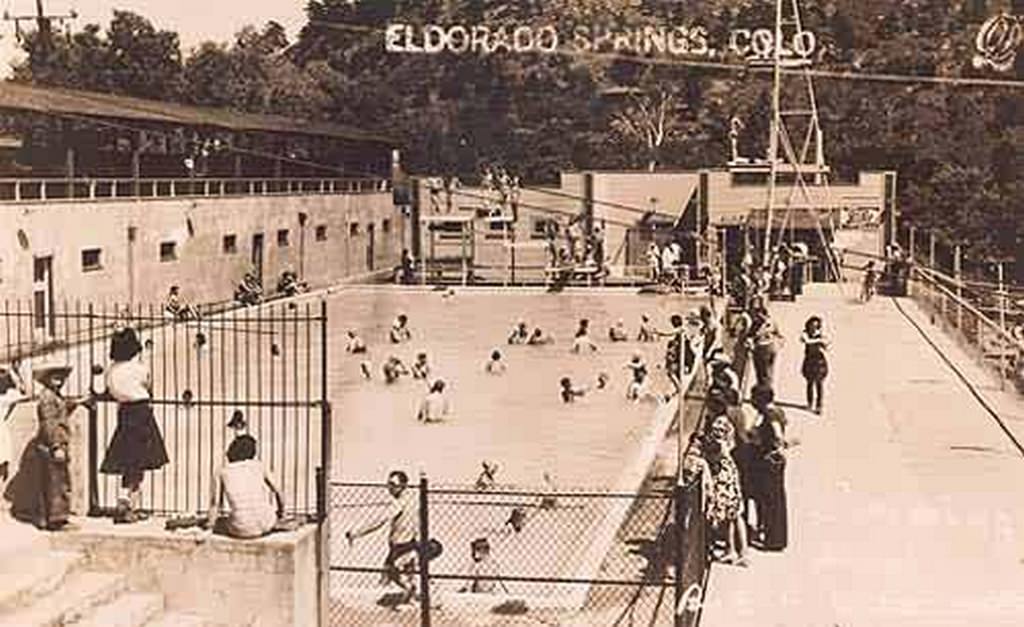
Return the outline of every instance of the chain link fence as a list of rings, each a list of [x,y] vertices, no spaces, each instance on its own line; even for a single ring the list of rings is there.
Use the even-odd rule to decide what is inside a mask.
[[[329,487],[330,527],[330,624],[469,625],[542,624],[619,625],[673,625],[678,599],[695,580],[703,583],[706,555],[700,494],[675,486],[674,478],[653,478],[642,492],[623,494],[555,488],[548,490],[431,485],[425,478],[399,492],[385,484],[332,483]],[[389,539],[396,515],[416,522],[416,555],[393,571]],[[416,587],[416,597],[410,597],[393,579]],[[690,614],[696,609],[691,589]]]

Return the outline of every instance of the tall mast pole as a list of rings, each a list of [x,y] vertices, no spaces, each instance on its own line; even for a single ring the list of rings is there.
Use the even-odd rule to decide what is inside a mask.
[[[761,263],[763,267],[767,267],[769,262],[770,247],[774,208],[776,200],[776,189],[778,170],[779,139],[781,119],[780,107],[781,95],[781,52],[783,13],[783,0],[776,0],[775,29],[773,48],[772,116],[770,126],[769,149],[769,186],[763,247]]]

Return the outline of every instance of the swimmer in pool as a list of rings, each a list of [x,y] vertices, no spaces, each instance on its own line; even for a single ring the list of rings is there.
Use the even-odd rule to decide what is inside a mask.
[[[408,317],[403,313],[397,314],[397,316],[390,330],[390,335],[389,335],[391,343],[398,344],[411,340],[411,332],[408,327]]]
[[[348,330],[347,333],[348,338],[346,348],[346,352],[354,354],[363,354],[367,352],[367,347],[363,339],[353,330]]]
[[[492,375],[503,375],[506,371],[506,365],[502,358],[501,351],[495,350],[491,353],[489,361],[485,364],[485,373]]]
[[[534,346],[545,345],[554,343],[554,338],[551,336],[544,333],[540,327],[534,329],[527,342],[528,345]]]
[[[409,374],[408,369],[400,359],[395,356],[390,356],[381,368],[384,375],[386,383],[391,384],[397,382],[400,377]]]
[[[626,330],[624,321],[620,318],[614,325],[609,328],[608,334],[610,342],[624,342],[628,341],[628,335]]]
[[[427,359],[427,354],[422,352],[417,355],[416,360],[411,367],[411,374],[414,379],[427,379],[430,374],[430,368]]]
[[[637,338],[637,341],[644,343],[657,341],[657,332],[652,323],[648,315],[642,313],[641,317],[641,321]]]
[[[510,345],[519,345],[527,343],[529,339],[529,332],[525,321],[520,320],[507,338],[507,343]]]
[[[589,349],[591,353],[597,351],[597,346],[590,336],[589,329],[589,319],[581,319],[579,325],[575,334],[571,350],[575,353],[579,353],[584,349]]]
[[[560,397],[565,404],[574,403],[576,399],[585,395],[587,391],[586,387],[574,387],[570,378],[568,377],[563,377],[560,381]]]

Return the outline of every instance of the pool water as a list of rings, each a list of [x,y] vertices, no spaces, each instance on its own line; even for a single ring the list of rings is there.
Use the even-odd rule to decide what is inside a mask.
[[[631,403],[624,395],[631,376],[625,365],[636,351],[647,360],[653,389],[663,393],[671,389],[662,367],[665,342],[640,344],[634,341],[642,314],[648,314],[657,328],[667,329],[669,315],[695,307],[697,302],[678,296],[638,295],[634,290],[596,290],[556,293],[533,290],[460,289],[453,296],[437,291],[384,288],[351,288],[330,296],[328,313],[331,332],[329,340],[330,398],[334,407],[333,479],[345,481],[383,481],[390,469],[404,469],[414,479],[424,471],[432,482],[467,485],[476,479],[483,459],[499,463],[498,484],[545,488],[544,474],[548,474],[556,486],[609,488],[632,455],[656,409],[653,402]],[[404,377],[392,385],[384,383],[380,365],[393,354],[410,366],[418,352],[427,353],[432,375],[444,379],[453,412],[445,422],[428,424],[416,421],[416,410],[427,389],[427,382]],[[506,337],[519,319],[554,336],[555,343],[545,346],[507,346]],[[571,354],[572,339],[580,318],[590,319],[591,334],[600,349],[594,354]],[[413,341],[398,345],[389,344],[388,331],[398,312],[408,315]],[[589,387],[589,393],[570,405],[560,401],[558,379],[569,375],[575,384]],[[369,345],[367,356],[345,353],[347,329],[355,329]],[[508,370],[501,377],[485,373],[484,367],[492,350],[501,350]],[[632,341],[619,343],[608,341],[608,328],[622,318]],[[364,359],[372,363],[372,380],[365,380],[359,368]],[[606,389],[595,389],[600,372],[610,376]]]

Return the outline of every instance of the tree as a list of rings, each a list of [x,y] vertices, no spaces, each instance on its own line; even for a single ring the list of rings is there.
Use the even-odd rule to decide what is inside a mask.
[[[69,39],[49,37],[32,31],[26,37],[22,45],[28,56],[25,63],[15,69],[15,80],[29,81],[41,84],[117,93],[149,98],[173,100],[177,98],[181,89],[182,62],[178,37],[174,32],[155,29],[147,19],[131,12],[117,11],[104,34],[97,24],[89,24]]]
[[[268,22],[263,28],[245,27],[236,36],[234,44],[230,47],[210,42],[203,43],[185,63],[183,77],[185,101],[193,104],[231,108],[253,112],[278,114],[301,118],[320,118],[329,98],[318,82],[329,80],[322,67],[302,68],[287,55],[288,41],[283,28],[277,22]]]

